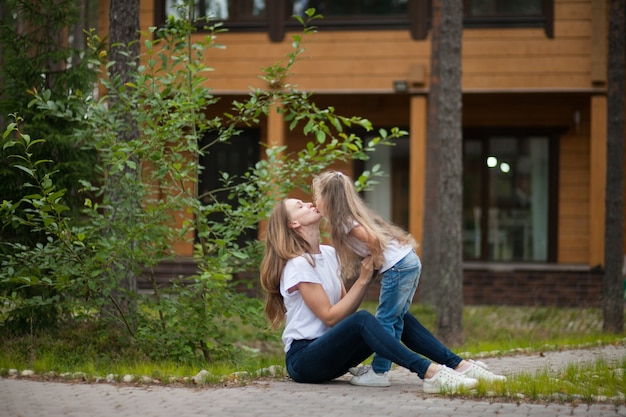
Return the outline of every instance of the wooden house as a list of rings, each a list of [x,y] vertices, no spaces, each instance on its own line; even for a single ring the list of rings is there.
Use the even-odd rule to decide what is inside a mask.
[[[604,210],[607,102],[608,0],[464,0],[464,24],[462,44],[463,208],[464,300],[468,304],[600,306],[604,249]],[[339,114],[364,116],[379,128],[401,127],[410,133],[393,147],[379,151],[368,163],[379,163],[388,175],[376,189],[365,196],[375,210],[421,239],[424,220],[425,159],[431,49],[429,0],[349,1],[327,0],[216,0],[197,2],[199,15],[212,13],[222,19],[229,31],[218,36],[227,49],[211,51],[208,58],[214,70],[209,83],[224,102],[247,95],[250,87],[266,87],[258,77],[261,69],[281,60],[291,48],[291,34],[301,29],[292,15],[312,6],[325,17],[316,23],[317,33],[305,40],[306,56],[296,65],[291,82],[303,90],[315,92],[314,101],[321,106],[333,106]],[[291,150],[303,145],[305,139],[290,132],[279,114],[272,114],[258,130],[250,130],[250,148],[234,147],[230,152],[260,157],[258,142],[287,145]],[[141,0],[141,29],[162,24],[176,0]],[[181,244],[177,249],[182,261],[163,267],[172,273],[180,272],[191,255],[191,244]],[[362,167],[346,166],[347,172],[355,176]],[[108,13],[108,1],[102,1],[102,14]]]

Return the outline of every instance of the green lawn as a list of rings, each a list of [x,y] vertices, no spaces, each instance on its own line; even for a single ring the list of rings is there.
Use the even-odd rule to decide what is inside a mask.
[[[213,363],[207,363],[199,359],[194,363],[153,362],[139,352],[125,334],[112,334],[105,329],[89,328],[74,328],[62,330],[57,333],[0,340],[0,374],[6,376],[10,369],[32,369],[38,375],[85,373],[83,379],[90,380],[112,374],[119,380],[124,375],[147,376],[163,383],[186,383],[203,368],[210,372],[208,382],[236,381],[240,383],[256,376],[259,370],[284,363],[280,332],[243,325],[235,318],[230,325],[229,339],[238,353]],[[602,312],[597,309],[571,309],[544,307],[468,306],[464,307],[464,345],[450,347],[463,357],[484,357],[512,354],[522,351],[532,352],[604,344],[626,344],[625,335],[602,334]],[[478,391],[466,395],[516,397],[520,395],[529,400],[544,398],[573,399],[593,401],[600,397],[624,402],[626,357],[618,365],[600,362],[583,367],[570,367],[557,376],[545,373],[525,374],[511,379],[504,384],[489,386],[480,385]],[[433,309],[416,303],[411,310],[425,326],[434,332],[436,317]],[[377,304],[366,302],[362,307],[373,312]],[[590,383],[577,384],[581,377]]]

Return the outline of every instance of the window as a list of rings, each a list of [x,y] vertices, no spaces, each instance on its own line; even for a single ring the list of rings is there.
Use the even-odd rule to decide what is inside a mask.
[[[352,25],[367,22],[378,24],[399,24],[408,25],[408,0],[356,0],[348,1],[326,0],[293,0],[293,8],[290,15],[304,15],[304,11],[310,8],[314,8],[316,12],[324,16],[324,19],[316,22],[316,25],[334,26],[340,23],[346,25]]]
[[[226,27],[230,30],[247,31],[267,31],[272,41],[281,41],[287,29],[299,28],[300,24],[291,16],[296,15],[304,15],[305,10],[313,8],[325,18],[314,22],[316,26],[335,30],[358,29],[409,29],[414,39],[424,39],[427,34],[427,24],[429,5],[428,0],[354,0],[348,1],[324,0],[200,0],[195,2],[194,17],[210,17],[216,20],[227,21]],[[169,15],[179,16],[181,6],[185,4],[186,0],[155,0],[155,25],[162,25]]]
[[[523,1],[513,0],[464,0],[464,28],[491,27],[491,28],[502,27],[544,27],[546,34],[549,38],[553,38],[553,0],[527,0]]]
[[[549,134],[504,133],[466,134],[463,156],[464,171],[463,176],[463,251],[465,260],[536,262],[546,262],[555,261],[555,233],[551,233],[556,211],[556,198],[552,198],[556,184],[556,164],[550,162],[555,156],[556,150],[554,136]]]
[[[199,175],[199,194],[205,204],[211,203],[207,196],[208,192],[223,188],[222,173],[227,173],[232,177],[240,177],[259,161],[260,133],[258,129],[248,129],[243,131],[238,135],[231,138],[230,142],[216,143],[210,146],[200,158],[200,164],[203,168]],[[239,206],[237,197],[229,198],[229,191],[224,191],[212,194],[221,202],[230,204],[235,209]],[[237,239],[240,247],[246,242],[257,238],[256,230],[247,230]],[[214,213],[209,215],[209,220],[222,222],[224,218],[223,213]],[[203,141],[210,144],[217,136],[213,133],[209,133]]]
[[[328,0],[199,0],[195,2],[195,17],[211,17],[218,20],[227,21],[226,27],[230,30],[245,31],[267,31],[272,41],[280,41],[284,38],[285,30],[299,28],[299,23],[292,18],[293,14],[303,16],[306,9],[313,8],[325,18],[314,23],[317,27],[333,30],[365,30],[388,29],[409,30],[413,39],[425,39],[429,28],[431,9],[431,0],[352,0],[348,1]],[[544,27],[548,37],[553,37],[553,0],[464,0],[464,28],[489,27]],[[185,4],[187,0],[155,0],[155,25],[162,25],[168,15],[178,15],[181,5]]]
[[[380,146],[371,154],[369,159],[355,164],[355,178],[365,170],[372,170],[377,164],[384,175],[380,177],[376,177],[374,186],[369,190],[363,192],[363,198],[369,206],[384,219],[393,223],[408,231],[410,214],[409,207],[410,192],[409,179],[409,157],[410,141],[409,136],[394,139],[394,146]],[[376,136],[369,133],[359,134],[366,143]],[[408,127],[402,129],[408,131]]]
[[[265,0],[199,0],[194,3],[193,17],[201,21],[200,28],[206,24],[202,19],[209,18],[213,21],[228,21],[228,29],[241,30],[267,30],[267,13],[265,5]],[[155,23],[159,25],[163,24],[168,16],[181,17],[181,12],[186,11],[185,6],[188,0],[155,0]]]

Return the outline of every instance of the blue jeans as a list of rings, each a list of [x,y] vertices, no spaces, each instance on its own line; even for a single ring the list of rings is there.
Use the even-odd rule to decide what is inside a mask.
[[[411,304],[418,285],[422,266],[419,258],[414,250],[413,250],[392,267],[383,273],[379,298],[379,303],[376,312],[376,317],[381,324],[383,328],[396,338],[396,340],[400,340],[402,335],[404,324],[404,316],[407,312]],[[375,354],[372,363],[372,370],[378,373],[383,373],[387,371],[391,368],[391,361],[383,356]]]
[[[463,360],[443,345],[408,312],[404,317],[404,329],[401,343],[385,330],[371,313],[361,310],[349,316],[333,327],[320,337],[313,340],[295,340],[286,355],[286,367],[291,378],[296,382],[319,383],[329,381],[345,374],[349,368],[359,364],[373,353],[377,353],[414,372],[422,379],[431,362],[420,355],[424,355],[436,362],[454,368]]]

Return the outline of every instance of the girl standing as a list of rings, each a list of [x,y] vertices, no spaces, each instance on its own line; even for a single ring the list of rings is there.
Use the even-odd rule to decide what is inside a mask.
[[[415,250],[417,245],[412,236],[397,226],[386,221],[368,207],[358,194],[350,177],[336,171],[327,171],[313,178],[314,201],[318,209],[330,224],[332,241],[340,260],[342,277],[346,279],[354,276],[360,260],[368,256],[372,256],[375,268],[382,276],[379,300],[375,316],[385,330],[397,340],[401,339],[405,322],[404,318],[408,311],[417,288],[421,271],[421,262]],[[391,361],[383,356],[375,354],[370,367],[357,368],[350,371],[355,375],[350,382],[355,385],[384,387],[390,385],[388,372],[391,367]],[[473,378],[479,377],[492,380],[505,378],[484,371],[483,367],[471,362],[467,370]]]

